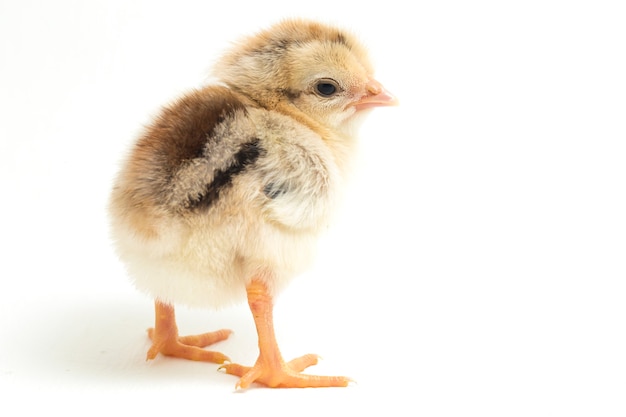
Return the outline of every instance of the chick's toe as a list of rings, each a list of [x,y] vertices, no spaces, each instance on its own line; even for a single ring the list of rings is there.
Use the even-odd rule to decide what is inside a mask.
[[[174,308],[167,304],[155,301],[155,328],[148,328],[148,334],[153,343],[147,354],[147,360],[154,359],[160,353],[166,356],[172,356],[192,360],[209,362],[221,364],[230,360],[227,356],[222,353],[201,349],[217,342],[227,339],[232,332],[226,329],[201,334],[179,337],[175,318]]]

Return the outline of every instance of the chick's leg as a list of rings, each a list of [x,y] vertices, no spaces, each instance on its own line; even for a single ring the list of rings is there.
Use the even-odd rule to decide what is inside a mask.
[[[284,362],[275,338],[272,313],[273,307],[272,299],[264,283],[258,280],[253,280],[247,287],[248,302],[253,315],[258,335],[258,341],[260,354],[254,366],[248,367],[235,364],[228,364],[221,367],[227,373],[241,377],[235,388],[246,389],[251,383],[256,382],[271,387],[289,388],[347,386],[351,380],[345,377],[307,375],[299,373],[308,367],[317,363],[318,359],[317,355],[308,354],[288,362]]]
[[[147,354],[147,360],[154,359],[158,353],[168,356],[178,357],[193,360],[210,362],[222,364],[226,361],[230,361],[228,357],[218,352],[204,350],[202,348],[227,338],[232,332],[224,329],[198,335],[179,337],[175,317],[174,307],[159,301],[155,301],[155,327],[148,329],[148,334],[153,343]]]

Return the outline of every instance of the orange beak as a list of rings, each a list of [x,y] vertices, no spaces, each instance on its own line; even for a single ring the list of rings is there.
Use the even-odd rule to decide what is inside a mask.
[[[398,100],[381,85],[378,81],[371,79],[367,84],[367,94],[359,100],[352,104],[356,109],[357,111],[382,106],[394,106],[399,104]]]

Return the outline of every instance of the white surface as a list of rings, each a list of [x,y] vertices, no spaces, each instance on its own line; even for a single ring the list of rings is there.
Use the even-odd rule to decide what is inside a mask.
[[[626,412],[626,196],[626,44],[625,14],[618,1],[434,2],[412,4],[393,0],[373,5],[319,1],[298,6],[287,2],[188,2],[55,0],[0,2],[0,174],[2,197],[0,224],[0,376],[2,408],[17,416],[60,410],[67,415],[137,413],[193,412],[197,415],[331,415],[348,414],[455,416],[623,416]],[[236,378],[216,372],[217,365],[158,358],[149,364],[143,360],[148,344],[144,331],[153,322],[151,301],[134,291],[108,245],[105,205],[116,164],[141,127],[162,104],[191,87],[201,84],[213,59],[233,40],[285,16],[325,18],[356,30],[371,47],[381,81],[401,98],[401,108],[375,110],[362,130],[363,164],[340,221],[330,233],[314,270],[296,280],[278,301],[275,313],[279,344],[287,358],[314,351],[326,359],[310,372],[349,375],[359,383],[347,389],[293,390],[254,389],[234,394]],[[245,304],[217,312],[179,310],[180,332],[191,333],[227,327],[236,331],[230,340],[215,347],[239,362],[252,363],[257,353],[253,323]]]

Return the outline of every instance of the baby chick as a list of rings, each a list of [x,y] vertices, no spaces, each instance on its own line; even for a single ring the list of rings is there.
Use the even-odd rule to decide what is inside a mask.
[[[159,353],[183,358],[218,363],[230,361],[225,355],[202,348],[229,337],[230,331],[223,330],[192,336],[179,337],[174,314],[174,303],[203,307],[221,307],[246,296],[256,325],[260,355],[252,367],[229,363],[221,369],[240,378],[237,388],[245,388],[254,382],[273,387],[347,386],[350,378],[306,375],[300,372],[317,362],[317,356],[309,354],[285,363],[280,353],[274,335],[272,312],[274,296],[310,263],[316,238],[326,226],[339,198],[355,146],[355,128],[366,109],[397,104],[395,99],[376,81],[365,48],[350,34],[330,26],[303,20],[287,20],[244,40],[219,60],[214,73],[221,83],[192,91],[164,109],[134,145],[116,180],[110,202],[112,231],[118,253],[137,287],[155,298],[155,327],[148,331],[153,344],[146,355],[151,360]]]

